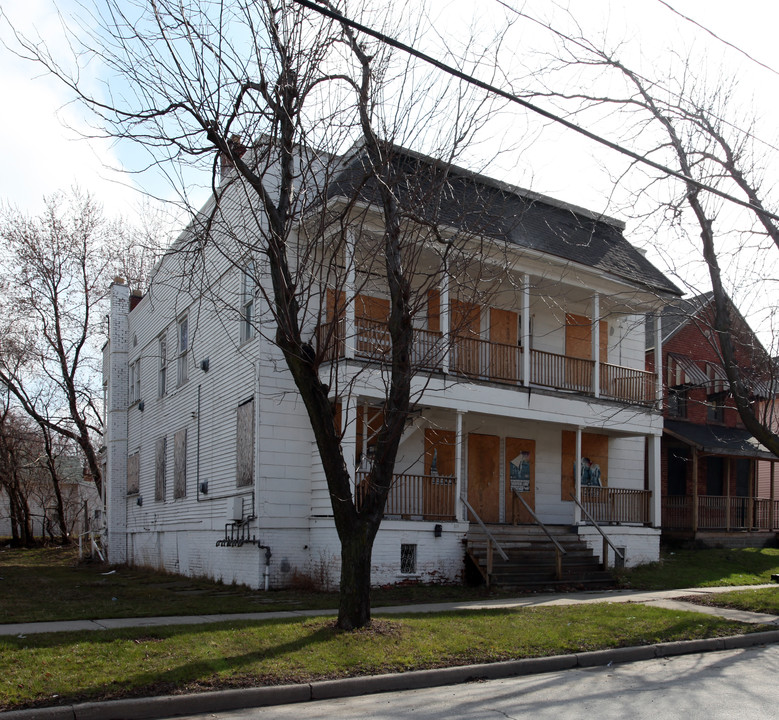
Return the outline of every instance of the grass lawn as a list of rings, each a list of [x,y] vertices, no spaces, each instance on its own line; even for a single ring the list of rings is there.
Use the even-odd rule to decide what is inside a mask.
[[[504,660],[748,632],[754,628],[704,615],[645,606],[603,603],[595,605],[529,608],[376,618],[371,628],[353,633],[335,631],[332,618],[231,623],[0,638],[0,710],[77,701],[285,683]]]
[[[700,597],[696,596],[695,603],[721,607],[733,608],[748,611],[779,615],[779,587],[775,588],[759,588],[751,590],[732,591],[709,596]]]
[[[770,574],[779,573],[779,548],[744,548],[732,549],[679,550],[664,553],[660,561],[621,572],[619,578],[622,587],[653,590],[695,587],[761,584],[771,582]]]
[[[248,612],[297,609],[332,609],[338,606],[338,593],[317,592],[301,589],[265,592],[252,590],[244,586],[223,585],[209,580],[194,579],[137,568],[118,567],[114,569],[98,564],[78,563],[76,548],[45,547],[28,550],[0,548],[0,623],[27,622],[37,621]],[[459,586],[428,586],[410,585],[375,589],[372,593],[374,606],[427,602],[474,600],[492,596],[485,589]]]

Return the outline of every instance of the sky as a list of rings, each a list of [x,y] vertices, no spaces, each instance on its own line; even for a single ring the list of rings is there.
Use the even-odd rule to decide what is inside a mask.
[[[123,171],[131,164],[135,169],[145,162],[132,147],[96,137],[84,113],[68,89],[35,64],[19,58],[0,45],[0,71],[6,110],[0,114],[0,152],[4,162],[0,179],[0,201],[33,215],[41,209],[43,196],[77,185],[101,200],[107,213],[132,219],[148,209],[145,193],[166,199],[175,195],[158,173],[129,174]],[[588,35],[603,33],[623,41],[622,50],[637,65],[654,66],[664,63],[668,46],[686,53],[691,47],[713,76],[724,70],[738,74],[744,105],[752,105],[761,120],[754,131],[770,143],[777,145],[773,120],[778,113],[779,77],[671,11],[661,0],[510,0],[482,0],[477,3],[454,0],[430,0],[440,34],[455,37],[473,22],[473,9],[477,6],[481,21],[510,16],[505,4],[556,23],[566,7],[575,15]],[[509,182],[579,205],[602,210],[611,191],[609,171],[620,166],[610,152],[526,114],[507,120],[500,131],[529,137],[517,162],[495,168],[494,174]],[[779,3],[768,0],[667,0],[674,8],[759,61],[779,71],[779,57],[774,32],[779,25]],[[84,19],[85,15],[77,0],[4,0],[1,13],[24,33],[40,35],[55,53],[68,51],[60,25],[59,13],[68,18]],[[668,249],[650,249],[650,258],[665,271],[669,260]],[[522,38],[543,48],[541,29],[524,29]],[[0,40],[13,42],[7,21],[0,24]],[[694,288],[702,283],[699,271],[690,270]],[[766,186],[777,185],[769,170]],[[204,178],[192,178],[192,184],[202,183]]]

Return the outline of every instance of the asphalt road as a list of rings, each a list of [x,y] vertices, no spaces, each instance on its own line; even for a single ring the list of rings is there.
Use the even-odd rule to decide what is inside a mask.
[[[586,717],[601,720],[663,720],[670,718],[689,720],[723,720],[727,719],[774,720],[779,717],[779,644],[744,649],[695,654],[602,667],[569,670],[513,679],[471,683],[453,686],[203,715],[189,716],[190,720],[216,719],[221,720],[349,720],[368,718],[379,720],[485,720],[527,718],[534,720],[581,720]]]

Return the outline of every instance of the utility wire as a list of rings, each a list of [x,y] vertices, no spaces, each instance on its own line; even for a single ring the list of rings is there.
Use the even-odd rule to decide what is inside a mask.
[[[541,116],[572,130],[641,164],[646,165],[697,188],[711,193],[779,223],[779,216],[721,190],[717,189],[622,146],[494,85],[478,79],[415,48],[374,29],[350,19],[338,12],[308,0],[292,0],[297,4],[307,8],[365,34],[417,58],[452,76],[519,105]]]
[[[778,71],[758,60],[741,48],[721,37],[711,30],[692,18],[684,14],[676,9],[664,0],[657,0],[669,10],[686,21],[696,26],[720,42],[726,45],[744,56],[753,62],[774,74],[779,75]]]

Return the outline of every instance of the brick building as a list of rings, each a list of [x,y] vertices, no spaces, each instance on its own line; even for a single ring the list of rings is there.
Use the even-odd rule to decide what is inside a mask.
[[[775,541],[775,531],[779,525],[779,495],[776,490],[775,465],[777,460],[744,428],[730,393],[713,324],[714,294],[709,292],[689,299],[679,300],[667,305],[662,314],[662,368],[664,375],[664,429],[661,450],[662,526],[664,537],[685,537],[712,544],[762,544]],[[751,398],[759,412],[770,412],[773,408],[770,358],[742,316],[733,307],[734,341],[737,360],[751,392]],[[653,338],[647,334],[647,370],[654,372],[656,360]]]

